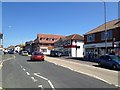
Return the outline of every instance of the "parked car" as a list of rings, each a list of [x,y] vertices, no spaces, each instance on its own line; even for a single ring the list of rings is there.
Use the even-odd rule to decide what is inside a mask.
[[[28,56],[28,52],[26,51],[22,51],[21,54],[23,56]]]
[[[103,66],[112,68],[113,69],[120,69],[120,57],[115,55],[105,55],[101,56],[98,60],[100,60],[98,62],[99,66]]]
[[[62,52],[54,50],[51,50],[50,52],[50,56],[56,56],[60,57],[64,54]]]
[[[44,57],[45,58],[43,53],[39,52],[33,52],[30,58],[32,60],[39,60],[44,61]]]

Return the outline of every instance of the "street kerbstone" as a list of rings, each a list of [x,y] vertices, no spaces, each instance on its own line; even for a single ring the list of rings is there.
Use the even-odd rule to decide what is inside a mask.
[[[54,63],[58,65],[63,66],[67,68],[70,68],[77,72],[85,74],[95,78],[99,79],[108,83],[111,84],[118,86],[118,71],[112,71],[96,67],[92,66],[90,66],[83,64],[73,62],[69,61],[62,60],[58,58],[55,58],[46,56],[45,58],[47,58],[45,60],[49,62]]]

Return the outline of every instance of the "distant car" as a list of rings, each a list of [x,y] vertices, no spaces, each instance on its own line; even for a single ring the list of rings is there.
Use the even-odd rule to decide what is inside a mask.
[[[33,52],[30,58],[32,60],[39,60],[44,61],[44,57],[45,58],[43,53],[39,52]]]
[[[19,55],[21,55],[23,50],[20,50],[19,53]]]
[[[8,54],[14,54],[15,53],[14,50],[10,50],[9,49]]]
[[[113,69],[120,69],[120,57],[115,55],[105,55],[101,56],[98,60],[98,62],[99,66],[103,66],[112,68]]]
[[[22,51],[21,54],[23,56],[28,56],[28,52],[26,51]]]
[[[62,52],[54,50],[51,50],[50,52],[50,56],[56,56],[60,57],[64,54]]]

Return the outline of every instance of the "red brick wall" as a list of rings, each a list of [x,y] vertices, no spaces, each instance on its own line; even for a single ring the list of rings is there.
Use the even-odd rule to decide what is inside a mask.
[[[86,44],[99,43],[105,42],[105,40],[101,40],[101,32],[97,32],[99,33],[95,33],[95,41],[93,42],[87,42],[87,35],[84,36],[84,43]],[[117,39],[116,40],[116,41],[120,41],[120,27],[112,31],[113,33],[113,38]],[[107,42],[110,42],[114,40],[112,38],[111,40],[107,40]]]

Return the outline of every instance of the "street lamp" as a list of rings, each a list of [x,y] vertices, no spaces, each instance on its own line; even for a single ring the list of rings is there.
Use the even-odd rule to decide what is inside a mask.
[[[105,53],[104,54],[108,53],[107,52],[107,35],[106,22],[106,2],[103,0],[100,1],[104,2],[104,21],[105,25],[104,23],[105,27],[105,35],[104,33],[105,37]]]
[[[106,22],[106,2],[104,2],[104,14],[105,26],[105,53],[107,53],[107,35]]]

